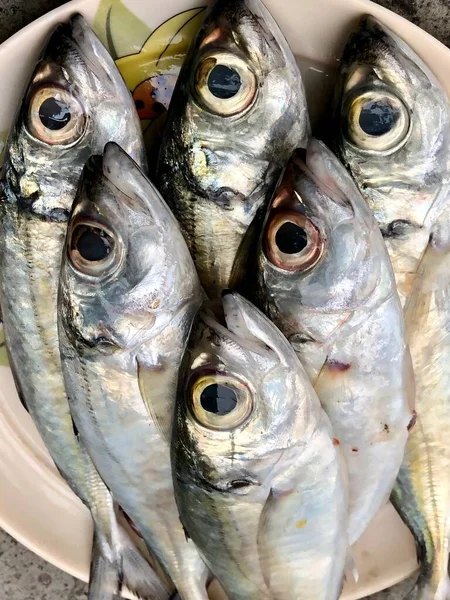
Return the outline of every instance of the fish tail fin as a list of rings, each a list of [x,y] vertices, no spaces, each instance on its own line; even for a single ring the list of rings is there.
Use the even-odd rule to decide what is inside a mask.
[[[136,597],[142,600],[168,600],[169,594],[156,573],[135,546],[123,529],[119,527],[117,544],[113,549],[97,528],[94,533],[88,600],[114,600],[121,595],[121,591],[125,587],[134,593]]]
[[[442,557],[438,555],[433,557],[433,561],[429,562],[425,557],[421,562],[421,569],[417,581],[409,593],[405,595],[405,600],[450,600],[450,580],[447,570],[448,556],[447,548]]]
[[[116,562],[109,547],[96,528],[95,528],[92,550],[89,585],[88,600],[114,600],[116,595],[120,593],[122,587],[123,577],[122,570],[117,568]]]
[[[419,579],[409,595],[407,595],[406,600],[450,600],[450,580],[446,572],[442,577],[438,583],[426,576],[419,575]]]
[[[443,600],[450,600],[450,580],[448,574],[446,573],[444,578],[441,581],[440,585],[438,589],[438,593]]]
[[[120,546],[120,560],[122,567],[124,585],[141,600],[167,600],[170,595],[159,576],[138,550],[130,538],[122,528],[119,528]]]

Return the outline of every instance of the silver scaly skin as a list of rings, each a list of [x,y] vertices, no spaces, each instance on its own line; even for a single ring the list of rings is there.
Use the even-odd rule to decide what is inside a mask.
[[[92,157],[86,165],[70,219],[61,272],[59,307],[60,340],[64,374],[74,420],[91,458],[114,496],[141,533],[151,554],[156,557],[184,600],[207,600],[206,587],[207,570],[193,543],[187,539],[180,522],[173,491],[169,442],[179,369],[193,319],[203,299],[203,295],[194,265],[175,219],[157,191],[134,162],[116,144],[107,144],[103,156]]]
[[[399,293],[406,310],[407,340],[411,349],[417,388],[416,403],[417,421],[407,444],[405,458],[392,499],[397,509],[415,537],[422,566],[420,578],[410,597],[416,600],[439,600],[450,598],[446,572],[448,557],[448,525],[450,470],[445,452],[449,401],[444,366],[448,352],[446,336],[441,333],[448,330],[448,285],[445,273],[446,253],[435,252],[435,244],[446,246],[446,242],[436,242],[442,236],[442,224],[448,218],[450,185],[450,107],[447,95],[433,75],[411,48],[380,23],[369,16],[349,39],[342,58],[340,80],[336,97],[335,141],[338,151],[372,209],[383,234],[393,266]],[[437,230],[434,225],[439,217],[443,219]],[[376,135],[367,135],[364,128]]]
[[[412,531],[418,544],[418,554],[421,565],[420,577],[407,600],[448,600],[450,596],[450,584],[448,572],[450,518],[450,450],[448,442],[448,432],[450,428],[450,403],[449,399],[450,381],[449,367],[450,361],[450,342],[448,333],[450,320],[450,206],[448,206],[435,225],[426,251],[419,266],[405,313],[406,329],[413,359],[417,385],[417,422],[411,433],[406,449],[405,456],[393,494],[392,500],[397,510]]]
[[[181,375],[172,442],[172,459],[176,496],[183,524],[228,595],[232,600],[336,600],[340,595],[347,552],[347,496],[345,472],[339,450],[333,443],[331,425],[295,353],[279,330],[257,309],[233,291],[223,296],[225,326],[205,307],[192,332]]]
[[[274,20],[260,0],[215,0],[207,10],[204,22],[186,57],[170,106],[157,168],[156,184],[179,221],[205,291],[212,297],[225,288],[235,288],[248,273],[248,261],[269,201],[281,173],[292,151],[297,147],[304,147],[309,133],[309,121],[301,76],[289,46]]]
[[[122,585],[122,580],[144,598],[165,598],[167,593],[148,565],[116,522],[112,498],[89,459],[75,432],[65,391],[60,359],[56,317],[59,270],[68,216],[84,164],[91,153],[101,150],[109,139],[117,140],[142,163],[144,152],[139,122],[135,115],[132,99],[113,61],[82,17],[77,15],[67,24],[60,24],[50,37],[33,74],[7,143],[5,159],[1,177],[0,216],[0,303],[10,362],[19,393],[56,465],[73,490],[91,510],[95,528],[89,599],[94,600],[110,600]]]
[[[349,474],[349,538],[351,545],[359,538],[379,509],[388,499],[402,461],[409,425],[413,419],[414,377],[409,350],[405,341],[405,330],[402,311],[389,258],[379,229],[367,205],[345,169],[323,143],[313,139],[308,144],[305,163],[294,153],[269,210],[259,249],[258,298],[265,311],[291,342],[307,372],[333,427],[335,442],[341,448]]]

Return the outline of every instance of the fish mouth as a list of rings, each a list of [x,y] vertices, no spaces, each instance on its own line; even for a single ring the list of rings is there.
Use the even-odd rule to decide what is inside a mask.
[[[75,13],[70,19],[67,25],[66,34],[69,39],[75,44],[83,60],[87,69],[92,72],[101,80],[107,75],[111,82],[115,83],[118,79],[115,73],[116,68],[113,60],[108,52],[81,14]]]
[[[104,74],[103,69],[106,69],[109,77],[111,69],[109,66],[112,60],[105,49],[84,18],[81,14],[76,13],[71,16],[68,22],[59,23],[54,29],[43,52],[42,58],[54,60],[59,63],[58,59],[66,52],[75,48],[80,57],[83,61],[86,68],[93,71],[104,80]],[[101,63],[100,67],[102,73],[99,72],[99,58]]]
[[[376,39],[383,39],[388,38],[389,43],[391,39],[391,32],[380,23],[376,18],[369,14],[367,14],[362,16],[355,31],[350,36],[356,51],[360,45],[364,45],[368,43],[372,45]]]
[[[204,302],[200,312],[200,317],[205,324],[212,330],[220,336],[224,337],[234,342],[239,346],[251,352],[267,358],[273,358],[273,351],[251,332],[247,326],[243,314],[239,295],[229,290],[223,290],[221,300],[211,301]]]
[[[124,155],[127,162],[134,162],[119,145],[114,142],[108,142],[104,148],[103,154],[95,154],[90,156],[86,163],[85,169],[93,174],[95,178],[99,178],[113,186],[119,191],[123,192],[115,183],[115,179],[113,176],[113,171],[118,170],[122,171],[122,168],[127,166],[123,164],[124,160]]]
[[[356,35],[367,40],[367,38],[372,39],[372,45],[374,39],[382,40],[390,46],[391,53],[395,49],[400,50],[398,42],[403,46],[404,44],[398,36],[390,29],[372,15],[366,14],[361,19],[359,23],[358,32],[354,35]]]
[[[121,76],[118,72],[113,59],[84,18],[81,14],[74,13],[68,22],[58,24],[53,31],[41,55],[41,60],[58,65],[72,65],[69,70],[76,69],[83,73],[82,79],[85,85],[90,85],[94,75],[105,86],[109,88],[111,94],[123,95],[124,82]]]
[[[293,155],[293,161],[302,173],[312,181],[321,190],[323,194],[332,199],[338,204],[348,207],[350,203],[346,193],[342,189],[327,167],[327,160],[330,156],[335,157],[323,142],[315,138],[311,138],[308,142],[306,151],[302,149],[296,150]],[[307,203],[307,198],[301,200]]]
[[[352,64],[356,62],[367,53],[366,62],[373,67],[377,66],[378,61],[377,56],[378,52],[376,48],[380,44],[382,44],[390,58],[396,62],[401,61],[400,54],[405,54],[410,58],[412,58],[406,47],[399,37],[392,31],[371,15],[366,15],[361,18],[358,28],[350,36],[342,58],[342,63],[348,65]]]
[[[102,175],[103,179],[108,185],[121,194],[121,201],[136,211],[147,213],[156,223],[167,215],[167,208],[165,203],[155,186],[146,176],[141,168],[133,158],[116,142],[110,141],[105,145],[102,157],[101,166],[98,158],[92,157],[94,166]]]
[[[115,142],[108,142],[105,146],[102,154],[91,155],[87,161],[84,171],[83,179],[88,179],[94,182],[101,181],[111,189],[114,195],[120,194],[121,200],[131,206],[135,207],[140,204],[144,210],[151,212],[149,203],[145,202],[136,192],[133,186],[133,180],[138,178],[135,175],[141,174],[143,176],[141,169],[135,162],[132,157]]]

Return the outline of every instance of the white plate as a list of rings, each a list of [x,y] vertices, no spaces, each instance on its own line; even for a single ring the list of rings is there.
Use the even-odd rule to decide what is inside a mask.
[[[0,526],[40,556],[80,579],[88,580],[92,528],[89,513],[59,477],[30,419],[19,402],[3,350],[0,349],[0,401]],[[176,18],[150,38],[150,34],[158,26],[179,13],[206,3],[193,0],[122,0],[74,0],[34,22],[0,46],[0,79],[2,83],[0,109],[0,144],[5,137],[43,42],[55,24],[66,19],[74,12],[79,12],[87,18],[105,42],[112,42],[119,57],[128,56],[118,62],[131,90],[155,72],[155,60],[162,54],[164,38],[174,36],[173,43],[163,55],[170,56],[174,49],[183,53],[183,34],[195,26],[195,19],[177,34],[184,22],[193,16],[192,12]],[[266,0],[266,4],[285,34],[304,72],[311,108],[315,116],[331,81],[346,37],[361,15],[371,13],[391,28],[410,44],[434,72],[450,94],[450,51],[436,40],[409,22],[366,0]],[[414,540],[391,506],[382,509],[361,540],[355,545],[355,559],[360,576],[358,584],[348,581],[342,598],[348,600],[360,598],[394,584],[412,573],[417,567]],[[169,60],[172,69],[176,69],[181,60],[178,55]],[[145,85],[134,93],[139,99],[140,90],[145,92]],[[156,93],[163,94],[163,87]]]

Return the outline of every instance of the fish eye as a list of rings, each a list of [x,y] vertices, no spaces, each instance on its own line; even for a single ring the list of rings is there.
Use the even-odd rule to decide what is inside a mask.
[[[233,54],[225,52],[217,52],[204,58],[197,68],[195,78],[195,90],[196,96],[203,107],[207,110],[219,116],[231,116],[240,114],[250,107],[256,95],[257,87],[256,76],[243,59]]]
[[[201,375],[190,384],[190,394],[191,410],[195,419],[203,426],[216,430],[231,430],[243,424],[249,416],[252,410],[252,395],[247,385],[238,378],[219,373]]]
[[[83,135],[86,122],[85,115],[81,105],[75,97],[65,89],[57,86],[44,86],[36,89],[31,96],[28,107],[27,124],[28,129],[32,136],[44,143],[51,145],[67,145],[76,141]]]
[[[214,97],[221,99],[228,99],[233,97],[238,94],[242,84],[241,78],[238,71],[225,65],[220,64],[216,64],[209,73],[207,84],[209,90]]]
[[[84,222],[78,222],[72,229],[69,234],[69,238],[67,246],[67,251],[69,259],[73,267],[78,271],[86,275],[97,276],[101,275],[107,270],[116,262],[117,252],[117,245],[114,239],[113,233],[106,229],[103,224]]]
[[[410,116],[409,111],[401,99],[394,95],[385,91],[372,90],[352,95],[344,105],[344,112],[348,116],[344,119],[346,134],[350,142],[363,150],[374,151],[387,151],[395,149],[407,139],[410,128]]]
[[[323,254],[324,244],[321,233],[314,223],[303,214],[296,212],[274,213],[267,224],[264,237],[264,247],[267,258],[274,266],[287,271],[308,271],[316,265]]]

